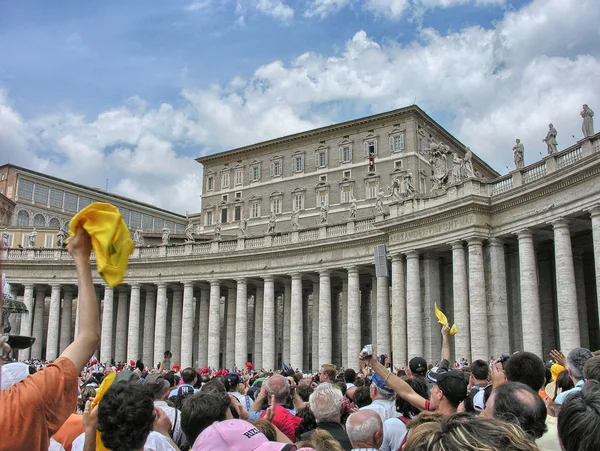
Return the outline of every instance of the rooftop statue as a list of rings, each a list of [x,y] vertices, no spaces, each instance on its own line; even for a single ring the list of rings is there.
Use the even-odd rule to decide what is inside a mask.
[[[582,110],[580,114],[583,119],[582,130],[585,139],[590,136],[594,135],[593,118],[594,112],[589,108],[587,104],[584,104]]]
[[[516,139],[516,143],[514,147],[513,146],[514,158],[515,168],[518,169],[522,169],[524,166],[524,147],[522,143],[521,144],[520,139]]]
[[[558,151],[557,136],[557,132],[552,123],[550,123],[548,132],[546,136],[542,141],[547,144],[547,151],[549,155],[556,153]]]

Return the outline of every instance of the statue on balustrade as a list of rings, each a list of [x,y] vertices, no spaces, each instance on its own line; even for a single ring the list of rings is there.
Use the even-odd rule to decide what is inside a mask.
[[[61,248],[63,248],[65,244],[66,233],[61,229],[59,229],[59,230],[56,237],[56,247]]]
[[[320,223],[322,224],[327,223],[328,215],[329,206],[324,202],[322,202],[320,209]]]
[[[453,153],[452,158],[453,163],[451,172],[450,177],[450,183],[457,184],[462,180],[462,176],[464,165],[464,161],[457,153]]]
[[[477,176],[474,169],[472,162],[473,153],[472,152],[469,147],[466,147],[466,153],[464,159],[464,176],[467,178],[476,178]]]
[[[394,178],[392,184],[391,189],[391,193],[394,199],[398,201],[401,199],[401,189],[400,182],[399,178]]]
[[[37,230],[36,231],[35,227],[29,236],[29,246],[30,248],[34,248],[36,244]]]
[[[520,139],[516,139],[516,143],[514,147],[513,146],[514,158],[515,168],[518,170],[523,168],[524,166],[524,146],[520,141]]]
[[[194,233],[194,227],[192,222],[190,221],[189,220],[185,230],[185,234],[186,236],[187,242],[195,242]]]
[[[435,193],[437,191],[445,191],[445,187],[448,179],[447,156],[443,150],[445,150],[438,145],[432,150],[430,162],[432,164],[433,174],[430,178],[432,181],[432,186],[431,191]]]
[[[274,212],[272,211],[271,211],[269,216],[268,227],[266,234],[269,235],[274,233],[275,232],[276,224],[276,216]]]
[[[383,214],[384,212],[384,195],[385,197],[383,190],[380,188],[377,194],[375,206],[378,212],[378,213]]]
[[[405,192],[408,198],[409,197],[414,197],[416,191],[414,187],[412,174],[409,170],[404,176],[403,181]]]
[[[583,104],[583,109],[580,114],[583,119],[582,130],[585,139],[590,136],[594,135],[593,118],[594,112],[589,108],[587,104]]]
[[[291,227],[294,231],[299,229],[299,210],[297,209],[293,209],[290,219]]]
[[[240,235],[243,237],[247,236],[246,235],[247,227],[247,223],[248,221],[246,217],[242,216],[240,220],[239,225]]]
[[[4,249],[8,248],[8,241],[9,235],[7,230],[6,227],[2,233],[2,246]]]
[[[549,155],[556,153],[558,151],[557,136],[557,131],[551,122],[549,125],[549,130],[546,136],[542,141],[547,144],[547,151]]]
[[[352,198],[349,205],[349,219],[354,219],[356,218],[357,210],[357,201],[353,196]]]
[[[221,238],[221,225],[218,221],[215,225],[214,234],[214,240],[219,241]]]
[[[170,229],[166,226],[164,226],[162,230],[162,245],[169,245],[170,237]]]

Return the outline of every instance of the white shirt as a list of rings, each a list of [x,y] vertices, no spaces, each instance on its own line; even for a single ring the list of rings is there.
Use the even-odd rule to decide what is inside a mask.
[[[383,442],[380,451],[396,451],[398,450],[407,431],[406,426],[403,421],[397,418],[390,418],[383,422]]]
[[[397,417],[399,412],[396,412],[395,404],[395,400],[388,400],[379,399],[372,401],[372,403],[358,410],[370,409],[376,411],[380,415],[382,422],[385,422],[387,419]]]
[[[158,400],[154,400],[154,406],[161,408],[168,417],[169,417],[173,431],[173,440],[177,445],[187,444],[187,440],[184,433],[181,428],[181,412],[174,407],[168,405],[166,401]]]
[[[151,431],[144,445],[144,451],[175,451],[175,449],[170,443],[168,439],[161,434],[155,431]],[[74,440],[72,446],[72,451],[83,451],[85,440],[85,433],[83,433]]]

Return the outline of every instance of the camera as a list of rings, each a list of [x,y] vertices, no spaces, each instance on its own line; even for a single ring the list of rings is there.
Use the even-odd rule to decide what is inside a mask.
[[[501,363],[504,367],[505,362],[511,357],[511,354],[507,353],[502,353],[500,358],[498,359],[498,363]]]
[[[373,348],[372,344],[368,344],[363,347],[362,352],[366,354],[366,356],[372,356],[373,354]]]

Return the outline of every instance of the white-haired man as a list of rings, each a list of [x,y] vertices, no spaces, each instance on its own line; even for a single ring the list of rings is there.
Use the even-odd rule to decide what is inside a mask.
[[[342,392],[332,384],[328,382],[323,382],[317,386],[309,398],[309,406],[315,417],[317,425],[316,429],[328,431],[340,444],[344,450],[349,451],[353,448],[349,438],[341,423],[341,415],[343,399]],[[314,432],[314,429],[301,435],[301,440],[309,440]]]
[[[373,410],[360,410],[350,415],[346,422],[346,431],[351,442],[354,451],[360,450],[363,451],[376,451],[380,449],[383,443],[383,424],[379,415]]]

